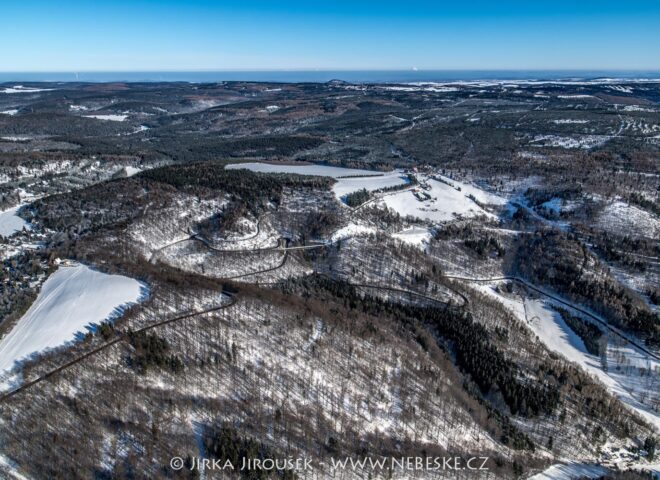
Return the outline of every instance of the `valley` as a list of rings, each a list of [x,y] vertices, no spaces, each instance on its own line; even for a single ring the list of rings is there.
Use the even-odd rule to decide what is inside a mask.
[[[411,478],[405,470],[330,471],[329,460],[344,457],[487,456],[487,471],[424,471],[417,478],[600,478],[645,478],[660,471],[655,445],[660,434],[660,254],[659,179],[660,83],[606,79],[587,81],[484,81],[411,84],[215,82],[0,84],[0,253],[2,260],[0,319],[0,477],[14,478],[225,478],[217,471],[189,477],[168,467],[171,457],[220,459],[275,455],[313,459],[315,478]],[[304,472],[257,472],[255,478],[313,478]]]

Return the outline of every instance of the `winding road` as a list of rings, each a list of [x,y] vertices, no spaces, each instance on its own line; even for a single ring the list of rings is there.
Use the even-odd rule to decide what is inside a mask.
[[[483,278],[478,278],[455,275],[444,275],[446,279],[472,283],[484,283],[502,281],[514,281],[536,292],[589,317],[613,333],[658,361],[659,356],[598,316],[579,306],[567,301],[556,295],[536,286],[517,276],[503,276]],[[310,250],[330,246],[342,240],[329,241],[317,244],[288,247],[289,239],[281,236],[278,240],[278,245],[274,247],[250,249],[216,249],[207,240],[200,237],[196,234],[192,234],[188,238],[175,241],[155,251],[150,258],[151,262],[156,254],[169,246],[185,241],[194,240],[201,242],[212,251],[224,253],[259,253],[275,251],[280,251],[284,253],[282,260],[278,265],[265,269],[233,276],[219,278],[219,280],[232,280],[265,273],[277,270],[285,265],[290,250]],[[122,332],[119,336],[30,381],[23,384],[15,389],[0,395],[0,405],[16,395],[42,382],[90,357],[103,351],[120,342],[128,340],[127,334]],[[201,315],[228,308],[236,303],[235,297],[230,294],[230,302],[200,311],[182,313],[162,321],[138,329],[134,333],[142,333],[164,325]],[[357,283],[347,283],[353,287],[377,289],[415,296],[447,305],[447,302],[427,294],[407,289],[373,284]],[[448,289],[461,298],[464,306],[469,305],[469,298],[464,294],[448,285],[441,285]],[[256,226],[259,233],[260,220]]]

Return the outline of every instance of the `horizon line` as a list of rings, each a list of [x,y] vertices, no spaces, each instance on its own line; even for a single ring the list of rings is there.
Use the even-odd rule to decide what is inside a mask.
[[[558,68],[546,67],[522,68],[420,68],[416,67],[368,68],[302,68],[292,67],[290,68],[209,68],[175,69],[166,68],[160,69],[78,69],[52,70],[6,70],[0,69],[0,73],[4,74],[19,73],[39,74],[44,73],[161,73],[240,72],[371,72],[458,72],[464,71],[469,72],[656,72],[660,72],[660,67],[620,68],[580,68],[562,67]]]

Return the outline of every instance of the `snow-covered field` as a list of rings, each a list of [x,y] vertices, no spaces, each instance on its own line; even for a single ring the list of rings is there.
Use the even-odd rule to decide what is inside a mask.
[[[284,173],[333,177],[338,180],[333,187],[334,194],[340,199],[350,193],[364,188],[370,191],[406,184],[408,180],[401,170],[396,170],[389,172],[385,172],[320,165],[298,165],[270,164],[254,162],[250,163],[232,164],[226,166],[227,169],[245,169],[262,173]]]
[[[34,303],[13,328],[0,342],[0,373],[12,369],[16,362],[27,358],[32,354],[63,345],[74,340],[77,334],[94,325],[120,314],[123,308],[129,304],[137,302],[143,297],[145,287],[138,281],[124,276],[101,273],[83,265],[62,266],[47,279]]]
[[[29,224],[22,218],[17,215],[17,213],[21,206],[20,205],[10,209],[0,212],[0,235],[6,237],[11,235],[23,229],[23,227],[29,227]]]
[[[660,363],[629,347],[622,350],[612,345],[608,345],[608,371],[603,370],[600,359],[588,353],[582,341],[565,323],[559,314],[546,303],[538,300],[528,300],[526,303],[527,315],[530,320],[529,325],[548,348],[562,355],[602,382],[609,391],[656,428],[660,430],[660,415],[640,400],[647,400],[653,389],[652,385],[657,384],[654,380],[660,372]],[[629,370],[623,371],[616,366],[620,363],[633,366]],[[614,355],[626,355],[630,356],[620,359],[610,358]],[[640,366],[646,372],[655,373],[641,373]]]
[[[443,93],[457,92],[459,89],[455,87],[442,86],[434,83],[412,82],[414,83],[408,83],[404,86],[400,85],[388,86],[378,86],[377,88],[390,91],[411,92],[426,91],[430,92]]]
[[[624,106],[623,110],[629,112],[655,112],[655,109],[646,107],[642,107],[637,105],[627,105],[625,106]]]
[[[108,114],[100,114],[98,115],[85,115],[86,118],[90,118],[107,121],[114,121],[121,122],[125,121],[128,117],[128,115]]]
[[[26,136],[2,136],[4,137],[0,137],[1,140],[12,142],[21,142],[28,141],[32,139],[32,137]]]
[[[130,133],[132,135],[146,131],[150,129],[150,128],[144,125],[140,125],[137,129]]]
[[[0,111],[0,114],[8,115],[13,116],[17,114],[18,113],[18,109],[7,109],[9,110]]]
[[[376,230],[374,227],[352,223],[351,223],[333,233],[333,234],[330,240],[334,242],[357,236],[376,234]]]
[[[608,86],[609,89],[625,93],[633,93],[633,91],[632,87],[628,86],[618,85]]]
[[[245,162],[247,163],[230,164],[225,167],[227,169],[247,169],[255,172],[266,173],[285,173],[305,175],[325,176],[329,177],[338,178],[349,176],[357,176],[382,175],[382,172],[359,169],[355,169],[323,165],[309,164],[301,165],[277,164],[254,162]]]
[[[462,182],[438,175],[439,178],[453,185],[455,189],[458,189],[466,195],[471,195],[481,203],[493,205],[504,205],[508,202],[506,199],[498,195],[490,193],[482,189],[468,183]]]
[[[592,96],[594,95],[582,94],[570,94],[566,95],[557,95],[557,98],[568,99],[579,99],[596,98]]]
[[[430,229],[413,226],[413,227],[403,230],[392,235],[394,237],[405,243],[407,243],[418,247],[424,249],[430,240],[432,236],[429,230]]]
[[[385,173],[379,176],[366,177],[360,178],[340,178],[333,187],[334,194],[340,199],[350,193],[363,189],[370,191],[402,185],[408,182],[407,177],[399,170]],[[373,174],[378,172],[371,172]]]
[[[470,196],[483,204],[503,205],[507,203],[504,198],[491,194],[474,186],[442,177],[443,182],[427,176],[419,176],[419,183],[429,185],[426,190],[421,187],[414,189],[417,191],[404,191],[382,197],[383,203],[403,216],[410,216],[433,222],[442,222],[452,220],[458,216],[469,217],[478,215],[495,216],[479,206]]]
[[[8,87],[1,90],[0,89],[0,93],[10,94],[17,93],[33,93],[40,92],[51,91],[54,89],[43,89],[39,88],[25,87],[21,85],[17,85],[13,87]]]

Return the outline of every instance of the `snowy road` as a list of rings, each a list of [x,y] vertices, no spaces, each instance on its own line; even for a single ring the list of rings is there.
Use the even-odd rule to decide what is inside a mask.
[[[33,386],[42,382],[96,354],[128,338],[127,336],[121,335],[99,346],[45,374],[21,385],[13,390],[0,395],[0,403],[2,403],[23,391],[27,390]],[[225,294],[229,298],[229,302],[203,310],[199,311],[184,313],[150,325],[134,331],[134,333],[141,333],[146,332],[158,327],[201,315],[228,308],[236,303],[235,298],[230,294]]]

